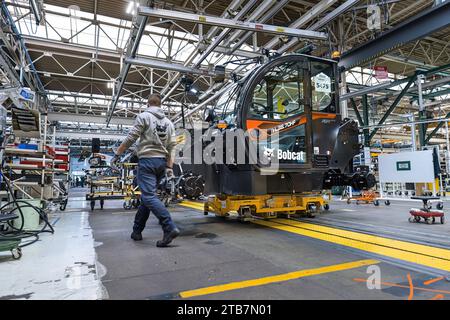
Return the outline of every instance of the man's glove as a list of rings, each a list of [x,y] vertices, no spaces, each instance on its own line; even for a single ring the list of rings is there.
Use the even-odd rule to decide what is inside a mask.
[[[172,168],[166,167],[166,175],[169,180],[171,178],[174,177],[174,173]]]
[[[118,161],[119,163],[120,157],[120,156],[116,154],[115,154],[113,158],[112,158],[110,162],[111,166],[117,166]]]

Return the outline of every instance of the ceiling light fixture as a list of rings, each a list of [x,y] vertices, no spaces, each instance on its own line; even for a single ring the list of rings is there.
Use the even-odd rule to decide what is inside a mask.
[[[134,1],[130,1],[127,8],[126,13],[128,14],[135,15],[136,11],[136,10],[139,6],[139,3]]]

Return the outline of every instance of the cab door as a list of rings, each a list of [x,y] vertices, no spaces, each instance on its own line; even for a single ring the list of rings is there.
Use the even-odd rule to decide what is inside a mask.
[[[311,88],[309,60],[302,56],[288,56],[278,59],[273,63],[268,65],[256,75],[247,88],[247,97],[244,103],[241,117],[244,129],[250,131],[253,136],[258,138],[258,146],[259,154],[266,158],[264,162],[278,160],[279,170],[289,172],[312,167],[312,124],[311,101]]]

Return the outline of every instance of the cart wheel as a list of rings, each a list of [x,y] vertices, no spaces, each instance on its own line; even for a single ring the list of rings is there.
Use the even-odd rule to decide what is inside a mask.
[[[411,224],[412,223],[416,222],[416,218],[412,216],[411,217],[410,216],[408,220]]]
[[[60,206],[60,210],[63,211],[65,210],[68,202],[68,199],[66,199]]]
[[[386,206],[389,206],[390,205],[390,201],[388,200],[386,200],[385,203]]]
[[[313,218],[317,217],[315,215],[316,209],[315,205],[311,204],[308,204],[307,207],[307,217],[309,218]]]
[[[20,247],[18,247],[13,249],[12,248],[11,252],[13,259],[16,260],[20,259],[22,256],[22,251]]]
[[[100,206],[102,210],[104,206],[104,199],[101,199],[100,202]]]
[[[324,210],[328,211],[330,208],[329,204],[324,204],[323,206]]]
[[[443,224],[445,223],[445,218],[443,215],[440,219],[440,223]]]
[[[414,217],[416,222],[419,223],[421,219],[419,216],[416,216]]]
[[[375,206],[379,206],[379,201],[378,200],[374,200],[373,203]]]
[[[94,210],[95,206],[95,200],[92,200],[90,203],[91,210]]]
[[[443,203],[440,202],[436,205],[436,209],[441,210],[443,209]]]
[[[433,219],[431,218],[426,218],[426,223],[430,225],[433,224]]]
[[[132,203],[131,205],[130,201],[124,201],[123,204],[123,208],[127,210],[130,210],[132,207]]]
[[[351,203],[351,199],[349,197],[347,200],[347,204],[350,204]]]

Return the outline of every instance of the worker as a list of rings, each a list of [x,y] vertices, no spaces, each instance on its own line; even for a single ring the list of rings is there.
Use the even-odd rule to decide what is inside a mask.
[[[156,193],[157,187],[164,174],[169,178],[173,176],[173,164],[175,152],[176,137],[173,123],[166,117],[161,107],[161,99],[159,95],[151,94],[148,99],[148,106],[145,111],[141,113],[137,116],[133,126],[125,139],[118,148],[111,162],[113,164],[117,163],[121,155],[139,138],[136,153],[139,159],[138,164],[137,181],[141,194],[141,203],[136,214],[131,238],[135,241],[142,241],[142,232],[148,219],[150,211],[156,216],[163,230],[163,239],[157,242],[157,247],[166,247],[181,233],[172,220],[169,212],[163,203],[161,202]]]

